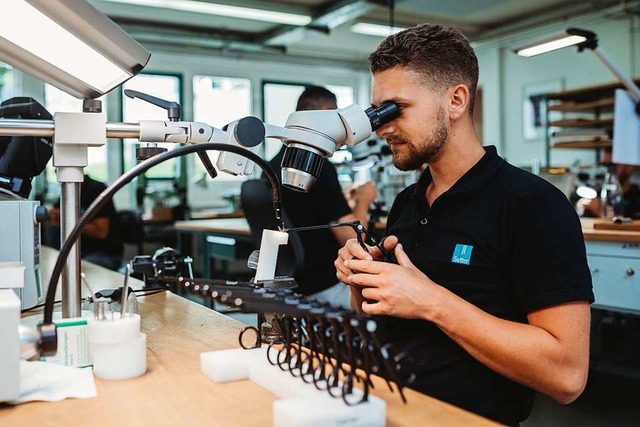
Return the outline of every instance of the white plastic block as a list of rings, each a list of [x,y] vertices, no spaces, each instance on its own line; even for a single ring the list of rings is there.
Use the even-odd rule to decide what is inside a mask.
[[[13,288],[23,288],[25,281],[25,265],[21,262],[10,261],[8,262],[0,262],[0,289]]]
[[[13,400],[19,397],[20,391],[20,375],[19,371],[20,351],[19,334],[18,330],[20,318],[20,310],[21,304],[19,299],[13,290],[9,289],[0,289],[0,402]]]
[[[319,390],[312,384],[308,384],[298,377],[294,377],[288,370],[284,371],[277,366],[272,365],[267,361],[265,356],[263,363],[252,365],[249,372],[249,379],[277,396],[284,399],[299,397],[315,397],[319,396],[323,397],[328,395],[328,392]]]
[[[330,397],[326,393],[322,396],[285,399],[275,401],[273,407],[274,416],[273,421],[274,427],[356,427],[365,426],[370,427],[385,426],[386,420],[386,405],[383,399],[369,395],[368,401],[352,406],[348,406],[340,399]]]
[[[204,374],[215,382],[221,382],[248,379],[282,399],[274,401],[273,410],[274,415],[273,424],[277,427],[324,427],[328,426],[343,427],[355,427],[364,426],[371,427],[384,426],[386,422],[386,402],[376,396],[368,395],[368,401],[352,406],[346,405],[342,399],[330,396],[326,390],[319,390],[311,383],[305,383],[301,378],[293,376],[289,371],[270,364],[266,357],[266,348],[249,350],[237,349],[201,353],[201,369]],[[363,395],[363,391],[354,387],[352,399],[357,400]],[[336,394],[341,392],[341,384],[336,389]],[[271,356],[277,356],[275,350]]]
[[[262,358],[266,360],[265,349],[262,348],[248,350],[242,349],[234,349],[214,351],[201,353],[200,357],[201,367],[201,372],[210,379],[217,383],[240,380],[249,378],[249,367],[258,362]]]

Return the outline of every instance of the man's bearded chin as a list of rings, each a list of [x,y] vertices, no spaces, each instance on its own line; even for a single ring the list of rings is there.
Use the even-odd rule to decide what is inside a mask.
[[[430,163],[436,161],[443,153],[448,140],[448,130],[444,120],[439,120],[434,128],[431,136],[426,139],[418,148],[408,140],[401,137],[396,137],[394,141],[401,141],[406,143],[404,153],[393,154],[393,165],[400,170],[405,171],[416,170],[426,163]]]

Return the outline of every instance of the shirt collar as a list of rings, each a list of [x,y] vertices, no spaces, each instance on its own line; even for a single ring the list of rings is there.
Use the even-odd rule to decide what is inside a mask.
[[[506,163],[502,158],[498,156],[496,146],[484,146],[485,153],[479,161],[473,166],[448,190],[440,197],[472,192],[480,188],[490,179],[492,175]],[[427,167],[420,177],[416,185],[414,192],[414,197],[418,196],[423,199],[429,185],[433,179],[429,167]]]

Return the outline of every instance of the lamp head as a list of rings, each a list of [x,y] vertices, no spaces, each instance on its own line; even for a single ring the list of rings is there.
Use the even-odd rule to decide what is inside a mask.
[[[148,62],[151,54],[108,18],[85,0],[4,0],[2,17],[0,21],[0,60],[55,86],[79,98],[96,98],[108,92],[140,72]]]
[[[577,28],[569,28],[569,29],[538,41],[521,46],[513,49],[516,54],[525,57],[530,57],[560,49],[565,47],[576,46],[580,52],[585,49],[596,49],[598,45],[597,35],[593,32],[589,30]]]

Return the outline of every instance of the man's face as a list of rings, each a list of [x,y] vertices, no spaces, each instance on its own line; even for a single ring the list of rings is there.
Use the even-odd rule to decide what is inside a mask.
[[[401,170],[416,170],[425,163],[430,163],[437,160],[442,153],[448,140],[448,117],[442,101],[442,96],[425,84],[419,81],[418,75],[413,71],[398,67],[377,73],[373,76],[372,93],[372,105],[377,106],[389,101],[395,102],[400,107],[400,117],[376,130],[377,135],[386,139],[392,151],[394,165]]]

